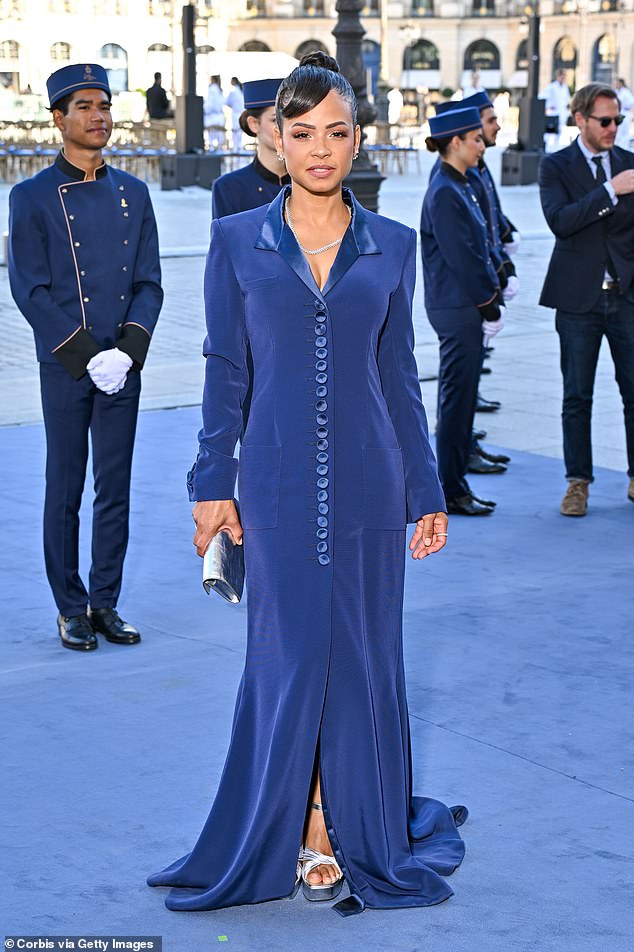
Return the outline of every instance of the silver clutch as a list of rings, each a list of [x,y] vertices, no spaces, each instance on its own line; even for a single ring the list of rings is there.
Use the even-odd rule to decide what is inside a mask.
[[[245,569],[243,546],[235,544],[230,534],[226,530],[216,534],[205,553],[203,561],[203,586],[208,595],[213,590],[230,603],[239,603],[243,594]]]

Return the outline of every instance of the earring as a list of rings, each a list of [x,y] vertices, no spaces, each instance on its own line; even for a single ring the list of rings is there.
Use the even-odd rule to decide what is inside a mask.
[[[353,160],[356,160],[358,157],[359,153],[357,152],[353,154]]]
[[[277,152],[277,158],[280,162],[284,162],[285,160],[285,158],[283,154],[279,152]]]

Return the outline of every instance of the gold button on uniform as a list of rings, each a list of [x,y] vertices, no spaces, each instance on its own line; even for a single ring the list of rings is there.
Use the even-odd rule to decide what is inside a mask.
[[[74,221],[74,215],[70,214],[69,217],[70,220],[73,221]]]
[[[80,247],[80,243],[79,241],[75,241],[74,243],[75,247]]]
[[[83,299],[84,302],[87,303],[91,300],[90,299],[88,296],[85,296]]]
[[[120,298],[122,301],[125,300],[125,296],[123,293],[120,297]]]

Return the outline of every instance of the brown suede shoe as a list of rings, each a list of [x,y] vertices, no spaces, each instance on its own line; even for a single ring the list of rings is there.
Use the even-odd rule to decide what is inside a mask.
[[[627,495],[628,499],[633,502],[634,502],[634,478],[631,478],[629,484]]]
[[[576,480],[574,479],[569,482],[568,488],[563,498],[560,508],[561,514],[567,516],[585,516],[587,511],[587,504],[589,489],[589,484],[584,480]]]

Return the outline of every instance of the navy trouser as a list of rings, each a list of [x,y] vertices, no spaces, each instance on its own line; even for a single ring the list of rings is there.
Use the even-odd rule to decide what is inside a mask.
[[[476,307],[427,309],[428,318],[439,339],[440,355],[436,441],[436,452],[439,474],[446,499],[451,500],[469,493],[469,486],[465,477],[471,448],[471,437],[476,405],[479,377],[483,360],[482,320]]]
[[[88,602],[94,608],[115,607],[121,588],[122,569],[128,540],[130,474],[140,391],[140,373],[130,370],[125,386],[119,393],[109,396],[96,388],[87,374],[77,381],[60,364],[40,363],[41,394],[47,444],[46,485],[44,512],[44,550],[47,576],[59,611],[62,615],[73,616],[85,612]],[[78,560],[79,511],[87,468],[89,433],[91,438],[95,495],[92,524],[92,556],[88,592],[80,576]]]
[[[623,402],[629,477],[634,477],[634,305],[618,293],[603,291],[593,310],[582,314],[556,310],[556,327],[560,341],[560,353],[564,392],[562,415],[564,456],[567,478],[592,481],[593,477],[591,434],[591,420],[594,382],[599,352],[603,336],[607,338],[615,368],[615,375]]]

